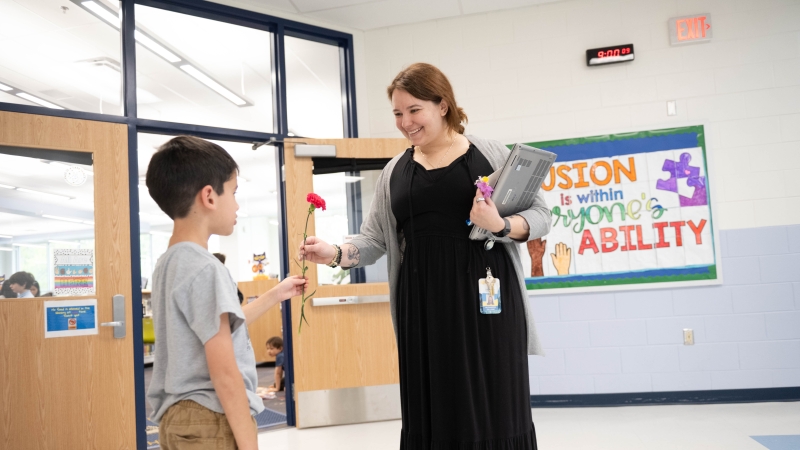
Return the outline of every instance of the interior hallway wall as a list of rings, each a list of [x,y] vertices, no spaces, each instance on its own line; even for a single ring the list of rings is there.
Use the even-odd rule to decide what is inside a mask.
[[[369,137],[399,137],[384,89],[400,69],[416,61],[429,62],[441,68],[453,83],[458,101],[471,118],[466,132],[511,143],[700,124],[706,125],[712,200],[716,203],[715,222],[720,232],[724,286],[530,297],[548,357],[531,357],[531,394],[555,394],[756,388],[800,385],[800,53],[800,2],[793,0],[645,0],[613,1],[572,0],[537,6],[373,30],[364,33],[366,86],[357,93],[368,105],[359,104],[359,121],[369,118]],[[670,17],[710,12],[715,33],[711,43],[670,47],[666,24]],[[590,68],[585,65],[585,49],[628,43],[635,45],[635,62]],[[694,328],[696,346],[682,346],[682,328]],[[677,101],[677,116],[667,116],[667,100]]]

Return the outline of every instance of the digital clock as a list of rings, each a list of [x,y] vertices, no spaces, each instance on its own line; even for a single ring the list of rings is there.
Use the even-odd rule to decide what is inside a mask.
[[[633,44],[629,44],[625,45],[622,45],[586,50],[586,60],[588,66],[593,66],[631,61],[634,60],[634,48]]]

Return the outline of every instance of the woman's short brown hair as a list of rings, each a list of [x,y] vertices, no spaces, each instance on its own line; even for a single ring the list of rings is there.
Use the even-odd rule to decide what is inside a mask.
[[[468,119],[466,113],[457,105],[452,87],[444,73],[435,66],[425,63],[415,63],[400,72],[394,79],[387,89],[387,93],[390,100],[394,91],[398,89],[406,91],[415,98],[426,101],[431,101],[437,104],[444,100],[448,107],[445,118],[448,127],[462,135],[465,129],[461,122],[467,123]]]

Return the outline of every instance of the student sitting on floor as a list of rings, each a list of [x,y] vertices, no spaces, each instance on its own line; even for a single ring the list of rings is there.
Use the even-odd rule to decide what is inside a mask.
[[[285,388],[284,367],[283,341],[281,337],[275,336],[268,339],[266,345],[269,356],[275,357],[275,383],[268,388],[268,392],[272,392],[283,391]]]
[[[152,378],[147,395],[153,409],[153,420],[160,423],[160,445],[162,450],[236,448],[240,450],[258,449],[255,415],[263,411],[263,402],[255,393],[258,381],[254,355],[246,325],[255,320],[281,301],[300,294],[307,281],[299,276],[289,277],[244,307],[239,304],[236,284],[225,266],[208,251],[208,240],[212,234],[227,236],[233,234],[238,205],[234,195],[237,187],[238,166],[228,153],[218,145],[193,137],[179,136],[164,144],[153,156],[147,170],[146,182],[150,195],[174,223],[168,250],[160,257],[154,271],[151,297],[156,343]]]

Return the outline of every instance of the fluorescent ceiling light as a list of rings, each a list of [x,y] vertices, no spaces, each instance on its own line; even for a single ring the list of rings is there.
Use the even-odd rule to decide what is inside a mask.
[[[176,63],[182,61],[182,59],[148,36],[139,30],[138,29],[134,31],[135,40],[140,43],[155,53],[171,63]]]
[[[13,251],[13,248],[0,247],[0,251],[5,251],[9,252]]]
[[[80,243],[79,242],[65,241],[54,240],[50,240],[47,242],[56,244],[75,245],[80,245]]]
[[[202,83],[238,106],[247,106],[253,104],[238,96],[217,82],[197,68],[185,63],[179,67],[187,73]],[[185,58],[170,50],[156,38],[137,28],[133,30],[135,40],[151,51],[177,67],[179,63],[183,63]],[[77,0],[70,0],[74,3],[79,5],[87,11],[116,28],[121,29],[120,15],[99,2],[90,0],[85,1]],[[139,102],[141,105],[144,101],[152,103],[160,100],[153,94],[142,95]]]
[[[5,85],[1,83],[0,84],[0,90],[5,91],[9,91],[13,90],[13,88],[9,86]]]
[[[16,190],[22,192],[40,195],[45,196],[55,197],[61,199],[71,200],[73,198],[72,197],[56,194],[47,193],[18,187]]]
[[[19,243],[15,243],[11,245],[17,247],[24,247],[41,248],[45,248],[45,246],[44,245],[26,244]]]
[[[74,223],[78,223],[88,225],[94,225],[94,221],[87,221],[82,219],[65,217],[60,216],[46,215],[42,215],[42,217],[57,220],[65,221]]]
[[[0,235],[0,238],[4,238],[9,239],[13,238],[13,236],[7,235]]]
[[[8,185],[0,184],[0,188],[10,189],[12,190],[16,189],[16,187]]]
[[[113,26],[119,30],[121,23],[119,15],[115,14],[97,3],[93,1],[82,1],[82,6],[94,13],[97,16]]]
[[[56,220],[60,220],[70,222],[76,223],[80,223],[83,221],[80,219],[70,218],[58,216],[48,215],[42,215],[42,217]]]
[[[247,102],[230,91],[191,65],[186,64],[179,67],[188,74],[207,86],[233,103],[238,106],[242,106],[247,104]]]
[[[23,98],[39,105],[54,109],[58,109],[63,110],[64,108],[47,101],[24,92],[19,92],[15,94],[19,97]]]

